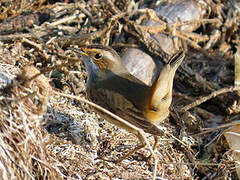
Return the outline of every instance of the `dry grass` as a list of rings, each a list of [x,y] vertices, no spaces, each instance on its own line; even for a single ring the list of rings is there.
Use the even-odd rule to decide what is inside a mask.
[[[184,42],[182,47],[188,48],[187,57],[177,72],[174,83],[173,105],[170,117],[160,127],[173,136],[160,136],[160,144],[157,148],[156,155],[158,160],[157,169],[157,177],[167,179],[237,179],[235,164],[231,151],[221,133],[222,128],[216,127],[239,119],[238,95],[234,92],[224,93],[203,103],[201,97],[213,93],[222,88],[233,86],[234,77],[233,70],[233,58],[239,43],[239,4],[235,1],[206,1],[207,10],[203,12],[203,16],[196,23],[188,22],[196,29],[195,34],[183,32],[173,28],[179,25],[170,26],[162,19],[162,26],[158,28],[141,27],[138,23],[143,19],[155,16],[149,11],[128,11],[138,5],[127,1],[118,1],[112,6],[112,0],[100,1],[88,1],[61,3],[41,0],[32,2],[25,0],[17,2],[2,0],[0,4],[0,134],[0,179],[151,179],[153,169],[153,160],[145,158],[151,154],[146,147],[119,164],[101,160],[115,160],[136,146],[137,138],[133,135],[108,123],[97,115],[87,104],[52,94],[53,90],[86,97],[85,85],[87,73],[80,59],[67,47],[90,43],[100,43],[112,46],[119,52],[123,52],[123,47],[143,47],[151,54],[159,54],[158,46],[149,39],[151,33],[161,32],[168,35],[173,33]],[[181,108],[194,102],[200,98],[201,103],[186,109]],[[154,141],[152,137],[147,136],[151,146]],[[144,4],[149,9],[153,4]],[[220,36],[214,34],[218,29]],[[175,135],[179,140],[174,139]]]

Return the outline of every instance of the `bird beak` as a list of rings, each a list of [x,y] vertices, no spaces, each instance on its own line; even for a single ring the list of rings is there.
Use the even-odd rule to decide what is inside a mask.
[[[84,49],[86,48],[77,49],[79,48],[67,48],[77,53],[88,57],[88,55],[85,51]]]

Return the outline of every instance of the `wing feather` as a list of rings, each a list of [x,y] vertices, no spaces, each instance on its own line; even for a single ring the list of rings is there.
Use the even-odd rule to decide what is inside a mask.
[[[144,130],[146,132],[155,135],[163,135],[163,132],[155,125],[148,119],[146,118],[142,112],[138,109],[127,99],[122,95],[114,91],[108,90],[109,89],[97,88],[98,89],[92,88],[89,93],[90,97],[91,100],[95,103],[110,111],[120,117],[127,121],[133,125]],[[104,118],[114,124],[128,130],[130,129],[125,125],[118,121],[112,117],[103,113],[98,110],[96,111]]]

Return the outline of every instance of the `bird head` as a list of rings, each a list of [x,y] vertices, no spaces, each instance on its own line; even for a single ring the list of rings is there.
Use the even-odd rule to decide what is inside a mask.
[[[116,51],[109,47],[102,45],[97,44],[93,44],[91,45],[85,46],[81,48],[82,50],[82,54],[90,58],[93,63],[98,67],[100,71],[111,71],[116,74],[119,74],[126,71],[125,67],[124,67],[120,58]]]

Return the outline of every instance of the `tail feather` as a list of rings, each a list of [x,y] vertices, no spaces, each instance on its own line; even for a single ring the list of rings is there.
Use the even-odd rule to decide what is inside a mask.
[[[177,69],[182,62],[185,57],[185,54],[183,50],[178,51],[175,55],[172,56],[168,63],[168,65],[169,63],[172,69]]]

